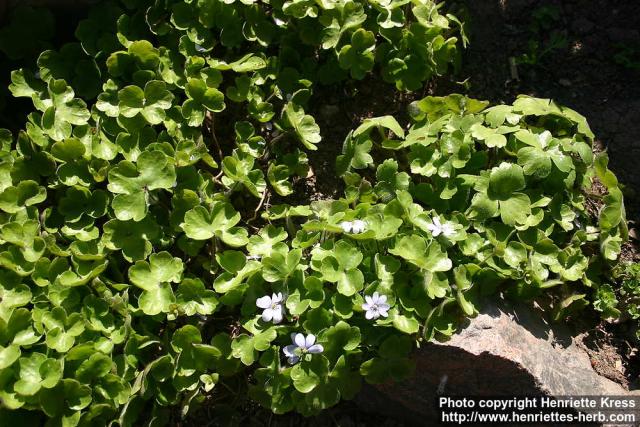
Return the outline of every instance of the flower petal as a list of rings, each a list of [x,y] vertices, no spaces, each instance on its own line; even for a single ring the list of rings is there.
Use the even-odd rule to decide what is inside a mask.
[[[369,320],[373,319],[374,315],[374,311],[372,310],[368,310],[367,312],[366,310],[365,317],[368,321]]]
[[[322,353],[324,350],[323,346],[319,344],[315,344],[308,348],[307,351],[309,353],[316,354],[318,353]]]
[[[306,348],[305,345],[305,338],[303,334],[301,333],[297,333],[295,336],[294,343],[300,348]]]
[[[275,324],[279,324],[283,319],[283,312],[282,305],[278,304],[272,311],[273,313],[273,323]]]
[[[268,308],[263,311],[262,316],[261,316],[263,321],[268,322],[269,322],[273,319],[274,315],[274,310],[270,308]]]
[[[271,301],[271,297],[267,295],[266,296],[256,299],[256,305],[260,308],[261,308],[265,309],[270,307],[272,303]]]
[[[365,311],[367,311],[371,309],[371,305],[373,305],[369,303],[365,303],[362,305],[362,309]]]
[[[379,303],[378,305],[378,309],[381,311],[388,311],[390,309],[390,305],[386,303]]]
[[[361,233],[365,231],[366,226],[366,222],[365,222],[361,220],[354,220],[352,224],[352,229],[353,233]]]
[[[316,340],[316,339],[315,335],[311,334],[308,334],[305,341],[305,348],[307,348],[307,349],[313,346]]]
[[[380,295],[378,299],[378,305],[385,304],[387,300],[387,296],[385,295]]]
[[[283,349],[284,354],[289,357],[296,357],[295,350],[299,348],[297,346],[292,344],[285,347]]]
[[[301,359],[297,356],[293,356],[288,358],[288,363],[291,364],[295,364]]]
[[[386,318],[388,317],[388,313],[387,310],[382,310],[382,308],[379,312],[379,316],[380,314],[381,316]]]
[[[366,303],[370,304],[374,304],[374,302],[371,296],[370,295],[366,295],[364,296]]]
[[[272,294],[272,304],[282,302],[283,298],[283,296],[281,292],[277,293]]]

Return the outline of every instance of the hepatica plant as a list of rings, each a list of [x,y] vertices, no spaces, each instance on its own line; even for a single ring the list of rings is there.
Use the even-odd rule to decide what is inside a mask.
[[[399,124],[391,115],[368,119],[347,135],[341,153],[335,160],[337,174],[344,182],[344,196],[305,204],[294,203],[295,183],[307,176],[309,156],[323,143],[322,130],[309,112],[321,87],[376,76],[405,92],[422,88],[422,83],[455,67],[460,46],[467,42],[459,21],[431,1],[311,1],[126,0],[98,4],[76,30],[78,42],[42,53],[32,66],[12,72],[11,94],[31,100],[34,106],[22,130],[0,132],[0,417],[69,426],[118,424],[124,426],[176,424],[205,405],[241,406],[246,395],[277,414],[295,410],[308,416],[356,395],[362,384],[399,380],[412,373],[411,351],[419,341],[450,337],[464,317],[476,315],[483,299],[503,295],[519,299],[544,298],[558,319],[590,304],[607,316],[616,312],[608,276],[627,234],[621,191],[604,154],[592,154],[593,135],[582,115],[547,100],[520,96],[512,105],[493,106],[459,95],[426,98],[409,105],[410,123]]]

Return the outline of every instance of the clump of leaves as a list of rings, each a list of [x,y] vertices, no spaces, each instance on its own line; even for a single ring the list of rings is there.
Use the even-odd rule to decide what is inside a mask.
[[[171,423],[237,382],[239,391],[277,413],[295,410],[308,416],[356,395],[363,380],[374,383],[403,378],[412,372],[410,353],[416,341],[450,336],[461,318],[477,313],[480,297],[502,291],[516,298],[536,298],[552,287],[557,317],[593,302],[590,290],[606,289],[605,272],[616,259],[627,234],[622,195],[604,154],[592,155],[592,134],[583,116],[549,101],[521,96],[513,105],[494,106],[459,95],[421,100],[410,106],[411,123],[403,126],[390,116],[367,119],[347,137],[335,168],[347,187],[343,198],[302,205],[264,203],[271,188],[284,202],[294,192],[293,177],[306,177],[308,154],[322,144],[321,130],[308,109],[316,85],[377,71],[399,89],[411,91],[455,62],[460,23],[431,2],[291,1],[268,5],[255,2],[125,0],[121,6],[101,3],[77,29],[80,44],[41,54],[37,70],[21,69],[12,73],[11,93],[32,100],[34,107],[22,132],[0,131],[0,413],[41,414],[40,422],[69,425]],[[586,212],[588,191],[596,177],[607,189],[597,221]]]
[[[32,57],[40,53],[44,47],[48,46],[54,35],[55,29],[55,23],[53,15],[49,10],[43,8],[37,9],[28,6],[20,5],[12,10],[9,17],[8,22],[0,31],[0,50],[11,59],[15,60]]]
[[[624,262],[616,266],[613,271],[613,278],[621,285],[615,286],[607,284],[598,289],[595,298],[594,305],[598,311],[602,313],[603,318],[611,320],[624,320],[631,319],[635,321],[640,321],[640,263]],[[640,322],[635,328],[638,339],[640,339]]]

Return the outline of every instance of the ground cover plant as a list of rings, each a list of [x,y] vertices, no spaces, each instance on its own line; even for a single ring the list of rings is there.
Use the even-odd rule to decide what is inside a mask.
[[[296,411],[309,416],[357,394],[363,380],[374,384],[411,375],[411,351],[419,341],[450,337],[465,316],[475,316],[484,297],[545,298],[557,320],[589,305],[606,317],[620,317],[619,304],[637,319],[637,271],[612,271],[627,235],[622,193],[604,154],[592,154],[593,135],[584,117],[549,100],[521,96],[511,105],[493,105],[461,95],[422,98],[411,104],[407,124],[391,116],[369,118],[347,135],[334,167],[345,188],[342,197],[300,204],[293,185],[307,176],[309,159],[324,140],[316,119],[307,113],[317,91],[329,85],[348,85],[371,74],[402,91],[416,91],[434,76],[454,71],[467,38],[459,20],[431,1],[291,1],[262,3],[206,0],[158,1],[130,0],[97,4],[75,30],[78,41],[40,53],[36,63],[11,73],[11,94],[34,103],[23,129],[0,133],[0,416],[64,425],[163,425],[185,417],[217,395],[248,396],[275,413]],[[23,27],[14,24],[1,37],[12,41]],[[621,291],[612,277],[626,277]]]

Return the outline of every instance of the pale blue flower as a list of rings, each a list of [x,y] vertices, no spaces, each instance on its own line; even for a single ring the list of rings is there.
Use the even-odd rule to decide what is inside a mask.
[[[303,355],[307,354],[315,354],[322,353],[324,350],[323,346],[319,344],[315,344],[316,338],[314,334],[309,334],[305,337],[302,333],[291,333],[292,344],[283,348],[284,354],[288,357],[288,361],[290,364],[294,364],[298,362]]]
[[[374,292],[373,296],[365,295],[365,300],[366,302],[362,305],[362,309],[365,310],[365,318],[369,320],[373,319],[377,319],[380,317],[388,317],[388,310],[390,309],[390,305],[386,302],[387,300],[386,295],[381,295],[377,292]]]

